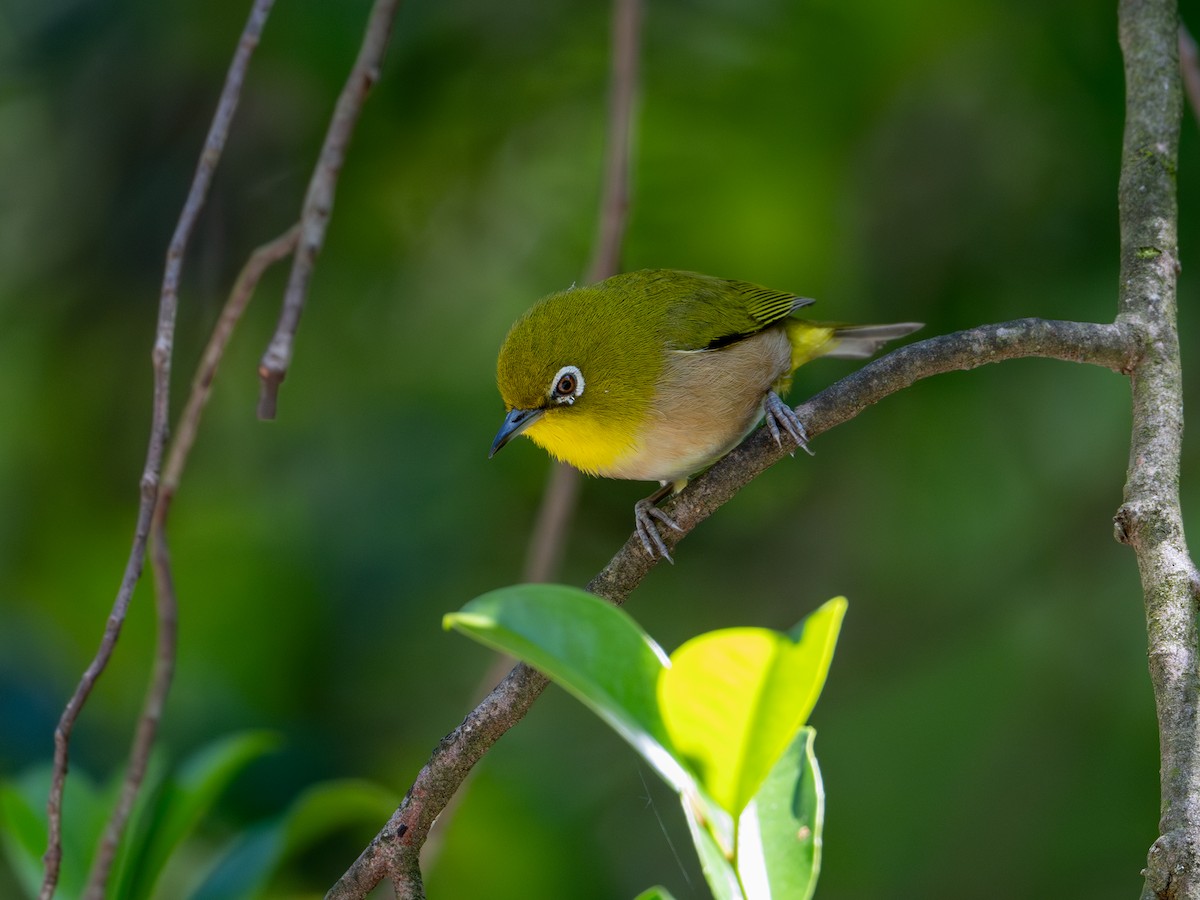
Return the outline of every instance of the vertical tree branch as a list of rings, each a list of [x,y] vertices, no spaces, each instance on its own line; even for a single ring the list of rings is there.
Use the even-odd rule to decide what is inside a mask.
[[[358,55],[339,97],[304,201],[301,217],[301,237],[295,253],[277,328],[260,362],[259,371],[261,384],[258,414],[262,420],[275,418],[279,386],[286,375],[292,356],[295,335],[304,306],[315,261],[323,245],[334,201],[336,187],[350,139],[368,92],[378,79],[400,0],[375,0]]]
[[[141,497],[131,550],[99,647],[63,711],[55,731],[55,750],[51,787],[47,803],[49,829],[40,898],[48,900],[53,896],[60,872],[62,852],[62,803],[69,763],[69,746],[73,727],[95,684],[108,664],[121,631],[132,595],[143,568],[147,541],[158,492],[158,485],[169,421],[169,388],[180,274],[186,249],[222,151],[236,110],[248,66],[273,4],[273,0],[255,0],[233,57],[187,198],[167,251],[152,358],[154,377],[152,418],[147,456],[141,480]]]
[[[639,39],[642,13],[640,0],[615,0],[613,12],[609,118],[607,131],[608,139],[600,207],[597,243],[587,279],[590,284],[617,274],[620,266],[620,255],[628,222],[631,188],[631,155],[635,105],[639,76]]]
[[[1176,279],[1179,266],[1177,230],[1176,173],[1181,107],[1178,16],[1174,0],[1121,0],[1119,26],[1126,73],[1126,121],[1119,192],[1121,247],[1118,322],[1132,327],[1142,350],[1132,373],[1132,439],[1124,500],[1115,517],[1116,537],[1134,547],[1140,572],[1146,608],[1150,670],[1158,712],[1161,766],[1161,834],[1150,849],[1143,898],[1200,898],[1200,747],[1197,714],[1199,687],[1194,569],[1185,540],[1178,494],[1183,429],[1182,380],[1176,317]]]
[[[634,100],[637,93],[641,0],[616,0],[613,7],[612,44],[607,139],[596,244],[586,276],[587,283],[594,283],[616,274],[628,220]],[[580,491],[581,474],[568,464],[551,461],[534,526],[531,532],[522,573],[523,583],[552,582],[560,569]],[[419,865],[412,865],[408,873],[399,877],[400,892],[420,883],[421,865],[428,869],[441,846],[437,835],[444,832],[465,792],[460,787],[438,817],[439,827],[423,845]],[[482,677],[475,699],[483,696],[508,673],[515,660],[500,654]]]
[[[641,0],[616,0],[613,7],[611,64],[606,154],[602,181],[596,244],[586,277],[587,283],[596,283],[616,274],[620,268],[620,256],[628,223],[631,188],[631,161],[635,106],[639,77],[639,49],[642,11]],[[527,554],[523,577],[526,582],[550,581],[559,568],[578,494],[580,476],[577,470],[563,463],[552,463]]]
[[[550,460],[550,466],[538,511],[528,545],[521,580],[526,583],[548,582],[553,580],[560,569],[580,488],[580,477],[578,471],[566,464]],[[489,673],[487,683],[492,685],[501,673]]]

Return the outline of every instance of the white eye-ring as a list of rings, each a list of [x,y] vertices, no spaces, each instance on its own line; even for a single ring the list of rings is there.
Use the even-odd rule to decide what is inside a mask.
[[[560,404],[571,405],[584,393],[585,381],[578,367],[570,364],[561,368],[554,377],[551,383],[550,395],[553,400]]]

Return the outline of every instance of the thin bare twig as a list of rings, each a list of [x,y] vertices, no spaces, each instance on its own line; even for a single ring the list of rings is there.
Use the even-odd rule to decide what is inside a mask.
[[[152,519],[151,534],[152,545],[151,564],[155,572],[156,592],[156,650],[151,678],[135,732],[121,789],[103,833],[95,855],[83,895],[86,900],[103,900],[107,895],[107,885],[120,842],[144,778],[173,675],[177,648],[177,606],[167,558],[164,524],[165,511],[164,494],[161,488]]]
[[[1127,326],[1025,319],[928,339],[899,349],[871,363],[819,393],[797,409],[811,438],[851,419],[872,404],[927,377],[1009,359],[1033,356],[1090,363],[1128,374],[1135,361],[1135,341]],[[421,846],[432,824],[476,763],[499,738],[520,720],[547,684],[545,678],[524,664],[520,664],[439,744],[392,817],[327,895],[327,900],[361,898],[383,879],[402,873],[406,892],[397,893],[406,899],[423,897],[418,880],[412,879]],[[788,454],[762,429],[663,505],[682,530],[663,534],[670,548],[764,470]],[[634,534],[586,588],[620,606],[659,560],[647,555]]]
[[[641,0],[616,0],[613,9],[612,42],[607,147],[602,181],[599,220],[594,255],[586,277],[588,283],[598,282],[618,272],[620,255],[628,220],[634,102],[638,84]],[[552,581],[559,572],[579,494],[581,477],[577,470],[563,463],[551,462],[523,565],[522,581],[527,583]],[[440,816],[438,831],[424,845],[421,861],[423,868],[429,868],[439,849],[438,833],[444,832],[462,794],[461,790]],[[482,697],[503,677],[513,664],[511,657],[499,655],[481,678],[475,696]],[[420,867],[415,867],[409,881],[420,878]]]
[[[586,278],[587,283],[599,282],[619,272],[621,250],[627,228],[631,189],[630,180],[634,106],[638,86],[641,0],[615,0],[613,10],[609,108],[606,153],[595,251]],[[523,580],[527,582],[549,581],[558,569],[579,489],[579,473],[570,466],[556,462],[549,474],[527,554]]]
[[[73,727],[94,686],[108,664],[121,632],[133,591],[143,569],[149,532],[158,492],[158,485],[169,422],[169,385],[180,276],[185,252],[225,143],[251,57],[257,45],[274,0],[255,0],[232,60],[187,198],[167,251],[152,358],[154,377],[152,419],[147,456],[141,480],[139,508],[131,550],[99,647],[63,711],[55,731],[55,751],[51,787],[47,803],[49,824],[47,849],[43,857],[44,875],[40,893],[41,900],[50,900],[57,885],[62,859],[62,803],[69,763],[69,746]]]
[[[589,283],[597,282],[616,274],[620,267],[620,255],[628,222],[631,189],[630,178],[634,109],[639,77],[639,38],[642,13],[640,0],[616,0],[613,13],[613,39],[607,150],[599,217],[599,227],[596,250],[588,275]]]
[[[634,108],[638,85],[641,0],[617,0],[614,4],[608,137],[596,247],[586,280],[589,284],[601,281],[619,272],[621,250],[627,228],[631,189],[630,180]],[[526,558],[524,582],[550,581],[558,570],[578,495],[580,476],[576,469],[562,463],[554,463],[549,474]]]
[[[174,437],[164,466],[161,491],[168,503],[178,488],[184,466],[195,440],[202,413],[211,393],[211,387],[229,341],[263,274],[272,266],[294,252],[300,236],[300,225],[296,224],[283,234],[255,250],[244,265],[236,280],[207,345],[193,380],[191,392],[177,423]]]
[[[541,501],[528,544],[522,578],[525,583],[549,582],[553,580],[559,571],[580,489],[580,477],[579,472],[567,464],[551,461]],[[489,673],[487,684],[492,685],[503,672]]]
[[[275,419],[279,386],[285,378],[292,357],[295,335],[304,306],[315,261],[323,245],[333,205],[337,183],[345,158],[349,142],[369,90],[378,79],[400,0],[376,0],[372,8],[359,53],[338,99],[305,199],[301,216],[301,238],[296,250],[277,328],[260,362],[259,373],[261,382],[258,416],[265,420]]]
[[[151,526],[151,563],[154,574],[158,629],[154,668],[129,756],[129,763],[118,800],[104,833],[84,895],[87,900],[103,900],[111,867],[123,832],[144,776],[173,677],[176,646],[177,601],[170,561],[166,527],[170,509],[195,438],[217,369],[235,328],[266,268],[293,252],[299,235],[299,225],[255,251],[245,264],[218,319],[194,377],[190,396],[181,414],[165,462]]]

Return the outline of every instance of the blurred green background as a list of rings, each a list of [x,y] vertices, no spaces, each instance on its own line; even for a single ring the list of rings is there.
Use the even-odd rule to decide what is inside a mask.
[[[355,135],[275,423],[256,422],[257,360],[274,326],[285,270],[270,273],[232,344],[173,512],[172,546],[181,605],[179,667],[162,734],[173,756],[247,726],[279,730],[284,748],[239,780],[203,833],[215,847],[323,778],[368,777],[403,793],[437,741],[472,707],[493,657],[440,625],[441,614],[518,577],[549,464],[528,441],[486,460],[503,409],[494,388],[494,356],[511,320],[537,297],[582,278],[594,240],[606,115],[610,7],[602,2],[413,2],[402,6],[386,66]],[[1129,441],[1128,381],[1100,368],[1028,359],[922,382],[814,442],[815,457],[782,462],[691,535],[634,595],[628,608],[668,650],[700,631],[731,625],[789,626],[836,593],[851,599],[838,653],[813,721],[829,798],[820,898],[1133,897],[1157,823],[1157,742],[1135,558],[1111,538]],[[929,335],[1025,316],[1110,321],[1115,311],[1123,77],[1111,2],[660,0],[645,11],[632,214],[623,265],[690,268],[818,297],[815,315],[850,321],[925,320]],[[0,776],[49,757],[54,722],[97,643],[128,552],[149,425],[152,336],[164,255],[248,1],[3,0],[0,16]],[[678,809],[632,752],[581,706],[554,687],[482,763],[439,837],[427,884],[432,898],[627,898],[658,882],[682,898],[707,896]],[[253,64],[230,142],[188,258],[178,324],[174,393],[178,404],[231,281],[250,250],[293,222],[335,98],[357,50],[368,3],[280,2]],[[82,716],[73,748],[74,767],[102,778],[125,756],[154,640],[150,588],[142,584],[116,657]],[[582,585],[626,539],[643,484],[587,481],[561,579]],[[1183,347],[1192,363],[1200,142],[1187,116],[1180,163]],[[279,879],[284,896],[320,895],[383,822],[330,840]],[[825,360],[800,371],[792,400],[816,391],[854,366]],[[1189,523],[1200,505],[1191,443],[1182,482]],[[0,863],[0,896],[13,889]]]

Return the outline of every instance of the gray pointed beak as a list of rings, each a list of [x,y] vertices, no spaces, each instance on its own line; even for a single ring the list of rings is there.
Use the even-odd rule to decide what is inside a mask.
[[[544,413],[544,409],[514,409],[508,412],[491,446],[488,456],[492,457],[507,443],[539,419]]]

